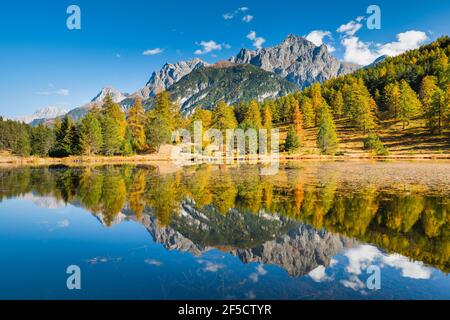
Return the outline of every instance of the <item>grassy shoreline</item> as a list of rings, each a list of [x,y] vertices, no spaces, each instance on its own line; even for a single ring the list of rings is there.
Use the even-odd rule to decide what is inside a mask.
[[[22,157],[14,156],[0,156],[0,165],[69,165],[91,164],[95,165],[110,164],[149,164],[159,162],[172,162],[170,155],[150,154],[148,155],[120,156],[105,157],[107,156],[73,156],[65,158]],[[450,154],[431,154],[409,155],[400,155],[378,156],[368,154],[328,156],[324,155],[295,155],[280,154],[280,162],[291,161],[299,161],[303,160],[312,161],[342,161],[365,160],[385,161],[406,160],[450,160]],[[194,164],[194,162],[187,161],[186,164]],[[263,160],[258,162],[265,162]]]

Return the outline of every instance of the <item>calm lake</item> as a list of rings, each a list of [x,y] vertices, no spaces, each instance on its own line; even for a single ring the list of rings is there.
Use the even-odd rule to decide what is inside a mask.
[[[450,162],[425,162],[299,162],[283,164],[278,174],[271,176],[261,176],[259,166],[199,166],[184,168],[176,171],[156,166],[109,166],[69,168],[60,166],[40,168],[17,167],[0,169],[0,299],[450,299]],[[66,269],[73,264],[81,268],[81,290],[68,290]],[[376,274],[379,269],[379,291],[368,285]]]

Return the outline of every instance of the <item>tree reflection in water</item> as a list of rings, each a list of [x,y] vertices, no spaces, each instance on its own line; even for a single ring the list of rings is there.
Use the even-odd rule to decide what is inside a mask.
[[[416,181],[388,184],[384,181],[355,179],[358,172],[353,176],[335,166],[321,165],[284,165],[276,176],[260,176],[258,166],[203,166],[187,168],[171,174],[161,174],[156,166],[117,166],[85,167],[7,168],[0,169],[1,188],[0,200],[30,194],[44,196],[85,208],[102,221],[108,227],[125,219],[132,219],[145,224],[145,216],[155,219],[161,228],[171,227],[187,237],[194,243],[226,250],[249,257],[249,250],[289,233],[303,223],[317,230],[322,230],[348,238],[375,245],[387,251],[400,254],[431,265],[445,272],[449,272],[450,241],[450,195],[448,186],[434,188],[425,182]]]

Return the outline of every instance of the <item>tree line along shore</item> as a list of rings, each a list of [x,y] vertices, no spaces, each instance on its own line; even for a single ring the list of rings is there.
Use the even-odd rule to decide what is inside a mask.
[[[261,101],[236,102],[233,106],[220,100],[211,110],[198,108],[189,116],[183,115],[177,103],[171,100],[170,90],[158,93],[151,103],[152,107],[147,109],[149,102],[136,99],[133,106],[125,112],[109,95],[104,99],[103,104],[92,109],[77,122],[67,116],[53,121],[51,125],[40,125],[35,127],[19,122],[0,118],[0,157],[2,162],[19,158],[59,163],[67,159],[79,159],[73,161],[106,161],[121,158],[138,161],[146,159],[167,160],[167,154],[161,153],[161,147],[172,143],[172,132],[182,128],[192,130],[194,122],[201,121],[204,129],[214,128],[223,132],[228,129],[271,129],[276,128],[280,130],[282,158],[327,158],[331,157],[358,158],[376,157],[383,158],[447,158],[450,153],[450,70],[448,60],[450,52],[450,37],[442,37],[433,43],[386,60],[348,75],[335,78],[283,97]],[[203,148],[208,145],[209,141],[203,141]]]

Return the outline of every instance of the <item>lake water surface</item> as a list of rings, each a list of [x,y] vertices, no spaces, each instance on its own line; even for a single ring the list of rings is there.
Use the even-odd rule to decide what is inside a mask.
[[[341,163],[337,162],[298,162],[284,164],[276,176],[261,176],[258,166],[201,166],[172,171],[156,166],[126,166],[18,168],[0,168],[0,299],[450,299],[450,162]],[[66,270],[72,264],[81,268],[81,290],[68,291]],[[366,284],[376,268],[380,270],[380,290],[375,290]]]

